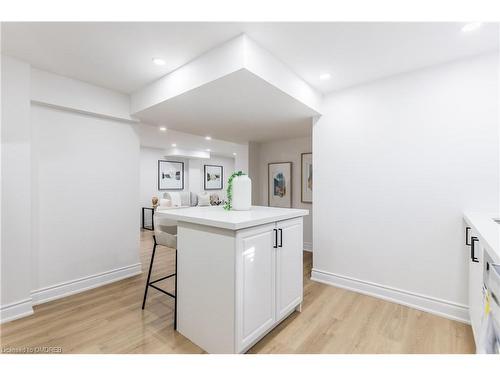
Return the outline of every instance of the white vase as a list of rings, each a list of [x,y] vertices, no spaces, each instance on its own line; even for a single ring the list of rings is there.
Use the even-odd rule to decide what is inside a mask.
[[[232,185],[232,209],[237,210],[250,210],[251,204],[251,179],[246,175],[241,175],[233,178]]]

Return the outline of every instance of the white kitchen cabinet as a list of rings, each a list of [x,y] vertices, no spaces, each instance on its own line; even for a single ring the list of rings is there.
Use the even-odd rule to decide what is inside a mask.
[[[237,333],[236,338],[238,351],[245,351],[255,343],[273,327],[292,312],[302,302],[303,246],[303,227],[302,218],[295,218],[245,230],[238,233],[236,268],[237,273],[236,288],[236,317]]]
[[[487,341],[480,334],[485,332],[482,326],[485,315],[486,289],[493,287],[489,284],[491,276],[492,264],[500,263],[500,226],[495,219],[500,217],[499,213],[466,212],[464,215],[465,226],[465,253],[468,270],[468,298],[469,316],[477,351],[481,353],[487,350]]]
[[[469,234],[469,238],[467,238],[467,255],[469,262],[468,294],[469,300],[469,312],[471,324],[476,342],[479,334],[484,306],[483,280],[484,264],[484,249],[479,239],[475,233],[468,229]]]
[[[303,292],[303,282],[302,278],[303,272],[303,240],[302,219],[293,219],[277,223],[279,243],[277,248],[276,255],[277,259],[276,264],[276,310],[277,320],[281,320],[292,310],[301,303]]]
[[[275,239],[274,224],[252,228],[239,235],[236,263],[237,274],[236,289],[237,341],[240,350],[248,346],[271,328],[276,319],[275,308],[276,304],[275,271],[276,256],[273,248]]]

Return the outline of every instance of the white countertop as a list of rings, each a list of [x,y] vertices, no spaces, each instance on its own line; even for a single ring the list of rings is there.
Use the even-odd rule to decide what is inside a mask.
[[[277,208],[260,206],[252,206],[249,211],[237,211],[233,210],[229,211],[224,210],[222,206],[209,206],[207,207],[192,207],[161,210],[156,211],[154,215],[164,215],[166,218],[178,221],[210,226],[233,230],[237,230],[267,223],[309,215],[309,210],[302,209]]]
[[[466,212],[464,215],[464,219],[479,237],[480,241],[494,261],[500,263],[500,224],[496,223],[492,218],[500,218],[500,214],[494,214],[470,212]]]

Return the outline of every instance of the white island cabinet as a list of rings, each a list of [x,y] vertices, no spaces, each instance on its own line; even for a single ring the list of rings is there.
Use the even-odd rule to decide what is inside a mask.
[[[470,213],[464,214],[465,225],[464,254],[467,259],[468,265],[468,293],[469,315],[477,350],[478,352],[482,352],[482,346],[484,343],[480,339],[485,311],[485,290],[490,270],[489,264],[500,263],[500,225],[494,220],[500,217],[498,214]]]
[[[308,210],[274,208],[253,206],[250,211],[226,211],[218,207],[201,207],[170,210],[165,214],[171,219],[178,221],[177,300],[178,331],[209,353],[243,353],[295,310],[300,310],[302,301],[303,269],[302,263],[303,241],[303,228],[302,217],[308,214]]]

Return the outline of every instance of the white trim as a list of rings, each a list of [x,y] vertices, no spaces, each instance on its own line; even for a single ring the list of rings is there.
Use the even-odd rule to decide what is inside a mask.
[[[141,263],[131,265],[108,271],[55,285],[36,290],[31,292],[31,296],[33,301],[33,305],[36,305],[78,293],[117,281],[137,275],[142,273]]]
[[[304,251],[313,252],[313,246],[312,242],[304,242],[303,245],[303,249]]]
[[[69,112],[93,117],[121,122],[132,124],[138,124],[140,121],[134,118],[129,119],[103,114],[98,113],[74,108],[55,104],[48,103],[32,99],[31,101],[31,105],[45,107],[57,110]]]
[[[33,299],[29,298],[24,300],[19,301],[0,307],[0,323],[4,323],[27,316],[33,314],[32,301]]]
[[[346,276],[343,276],[313,268],[311,276],[311,280],[335,286],[375,297],[393,302],[447,318],[465,323],[470,324],[469,313],[468,306],[453,302],[404,290],[399,289],[367,281],[361,280]]]

